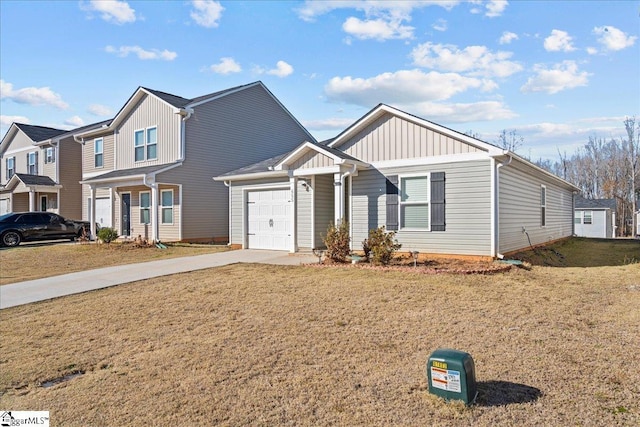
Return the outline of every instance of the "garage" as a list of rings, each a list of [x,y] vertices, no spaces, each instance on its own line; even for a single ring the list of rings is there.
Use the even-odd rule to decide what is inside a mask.
[[[112,227],[112,208],[111,199],[107,197],[108,198],[96,198],[96,215],[95,219],[98,224],[102,227]],[[89,213],[89,218],[91,218],[91,199],[89,199],[88,209]]]
[[[248,248],[255,249],[286,250],[290,250],[291,228],[291,223],[292,217],[291,213],[292,205],[290,195],[290,189],[279,189],[277,190],[259,190],[247,192],[247,234]]]

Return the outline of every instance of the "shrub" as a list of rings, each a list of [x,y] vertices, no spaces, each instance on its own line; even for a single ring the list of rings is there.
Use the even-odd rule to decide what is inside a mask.
[[[323,240],[327,249],[326,252],[326,256],[332,260],[338,262],[346,262],[347,258],[350,254],[350,248],[349,225],[347,221],[341,221],[338,226],[330,224],[324,237]]]
[[[112,228],[108,227],[103,227],[98,231],[97,236],[99,239],[105,243],[109,244],[110,243],[114,240],[118,238],[118,234],[116,230]]]
[[[363,241],[363,250],[367,259],[374,264],[379,265],[388,265],[392,259],[394,253],[402,247],[395,238],[395,232],[386,232],[385,226],[381,226],[376,229],[371,229],[368,234],[368,238]]]

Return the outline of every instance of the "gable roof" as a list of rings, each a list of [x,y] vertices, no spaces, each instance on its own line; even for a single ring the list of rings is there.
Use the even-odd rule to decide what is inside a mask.
[[[311,142],[305,141],[295,149],[282,158],[278,163],[274,165],[274,169],[283,169],[287,163],[294,162],[308,152],[313,151],[320,153],[332,158],[337,163],[343,163],[347,162],[352,164],[356,164],[362,166],[367,166],[366,163],[350,155],[332,147]]]
[[[47,176],[35,175],[19,173],[15,173],[2,189],[3,191],[14,188],[21,181],[25,186],[32,187],[36,186],[39,187],[48,187],[61,188],[63,187]]]
[[[581,196],[577,196],[575,202],[575,209],[590,209],[595,210],[610,209],[614,211],[617,209],[617,204],[616,199],[587,199]]]
[[[52,138],[59,135],[68,132],[64,130],[48,127],[31,125],[19,123],[14,123],[16,127],[23,131],[32,141],[36,142]]]

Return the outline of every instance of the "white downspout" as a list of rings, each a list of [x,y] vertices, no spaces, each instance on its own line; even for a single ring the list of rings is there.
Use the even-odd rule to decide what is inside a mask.
[[[500,224],[499,217],[499,210],[500,206],[499,201],[499,197],[500,179],[499,170],[501,167],[510,165],[513,159],[513,158],[510,154],[508,161],[497,164],[496,168],[495,189],[495,199],[496,203],[495,207],[496,209],[494,222],[495,232],[495,240],[494,245],[493,252],[497,258],[501,259],[505,258],[503,254],[499,253],[500,238],[499,228]]]
[[[223,183],[228,189],[229,187],[228,194],[228,219],[229,217],[228,226],[228,241],[227,246],[231,246],[232,242],[231,240],[232,238],[232,196],[231,191],[232,193],[231,185],[229,180],[227,180],[223,181]]]
[[[181,142],[180,149],[180,155],[178,161],[183,162],[186,156],[186,121],[191,117],[194,112],[193,108],[180,109],[178,113],[179,114],[187,113],[181,118],[180,137]]]
[[[152,242],[157,242],[159,239],[158,209],[158,186],[155,180],[155,175],[144,175],[143,180],[143,184],[151,189],[151,238]]]
[[[346,177],[351,176],[357,171],[357,167],[354,163],[350,169],[339,175],[339,180],[334,183],[334,185],[340,188],[336,190],[336,194],[334,195],[335,209],[335,224],[337,225],[345,216],[345,205],[344,201],[345,195],[344,189],[345,181]]]

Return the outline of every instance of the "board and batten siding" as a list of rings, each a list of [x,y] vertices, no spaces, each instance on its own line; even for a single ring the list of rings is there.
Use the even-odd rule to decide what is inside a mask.
[[[530,173],[527,166],[519,166],[515,161],[512,165],[500,168],[499,173],[499,252],[504,254],[529,247],[528,235],[533,246],[573,235],[573,196],[572,191],[561,187],[552,180],[543,178],[532,171]],[[546,185],[546,226],[541,225],[541,186]]]
[[[109,133],[101,136],[85,139],[82,145],[82,168],[83,174],[90,174],[93,176],[112,171],[114,168],[114,155],[115,151],[114,142],[115,138],[113,133]],[[103,166],[95,168],[95,162],[94,141],[99,138],[103,138]]]
[[[176,113],[176,109],[155,96],[146,95],[123,120],[116,130],[117,136],[117,169],[126,169],[174,162],[179,158],[181,146],[181,116]],[[156,127],[157,131],[156,159],[135,162],[134,135],[135,131],[144,130],[146,139],[146,129]]]
[[[295,162],[293,164],[290,169],[307,169],[314,168],[329,167],[334,166],[334,160],[330,157],[321,153],[319,153],[312,151],[307,153]]]
[[[315,232],[315,247],[326,247],[322,239],[326,234],[329,225],[334,223],[334,206],[335,202],[334,189],[334,179],[333,175],[317,175],[314,179],[315,184],[314,193],[314,198],[315,214],[314,218]]]
[[[302,185],[308,181],[299,178],[296,188],[296,211],[297,225],[296,229],[298,250],[308,250],[312,249],[312,210],[313,190],[310,185]]]
[[[235,245],[244,245],[245,239],[244,235],[246,220],[245,201],[244,197],[245,191],[256,190],[264,190],[280,188],[287,188],[290,186],[288,177],[276,178],[260,180],[233,181],[228,189],[230,193],[231,203],[230,221],[229,223],[231,228],[229,242]]]
[[[446,200],[445,211],[446,231],[405,231],[401,229],[396,232],[396,238],[402,245],[401,251],[419,251],[423,253],[469,255],[491,256],[491,163],[488,158],[484,160],[463,161],[433,165],[362,171],[352,178],[352,218],[351,222],[353,250],[361,250],[362,241],[367,238],[369,230],[386,224],[386,177],[391,175],[406,176],[428,175],[432,172],[445,172],[445,196]]]
[[[183,210],[183,239],[211,237],[229,240],[229,189],[221,182],[213,181],[213,177],[290,151],[309,138],[304,130],[261,85],[256,85],[194,107],[194,113],[186,122],[186,157],[182,166],[162,174],[164,181],[183,184],[183,205],[189,208]]]
[[[59,142],[56,162],[59,162],[59,175],[58,182],[63,186],[59,191],[60,196],[59,207],[59,213],[63,216],[74,219],[81,219],[83,216],[83,209],[82,186],[79,182],[82,178],[82,146],[73,140],[73,137],[67,137]]]
[[[385,114],[346,142],[340,145],[340,149],[349,155],[369,163],[381,161],[429,157],[478,152],[482,150],[466,143],[391,114]]]

